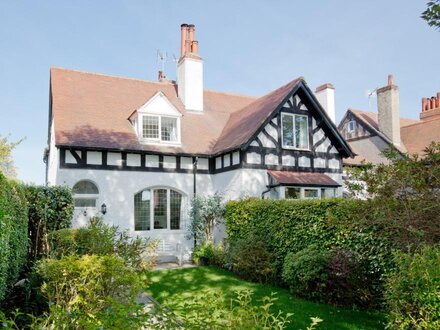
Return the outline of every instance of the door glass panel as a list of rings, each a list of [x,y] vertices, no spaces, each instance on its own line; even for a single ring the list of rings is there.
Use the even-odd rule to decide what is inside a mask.
[[[150,230],[150,190],[145,190],[135,195],[134,204],[135,202],[135,230]]]
[[[166,229],[167,227],[167,190],[165,189],[155,189],[154,192],[154,229]]]
[[[175,191],[171,190],[170,193],[170,225],[171,229],[180,229],[181,208],[181,194]]]

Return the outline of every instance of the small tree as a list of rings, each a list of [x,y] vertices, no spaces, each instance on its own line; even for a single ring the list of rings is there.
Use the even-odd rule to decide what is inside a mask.
[[[390,164],[382,164],[374,166],[367,166],[352,173],[351,181],[364,182],[368,193],[369,207],[359,212],[366,212],[365,218],[374,224],[379,225],[402,247],[424,243],[431,244],[436,244],[440,239],[440,143],[433,143],[426,148],[423,156],[405,154],[403,157],[394,150],[388,150],[383,154],[390,160]]]
[[[214,195],[204,196],[196,195],[192,200],[189,214],[191,222],[188,227],[187,239],[194,238],[195,240],[195,245],[205,242],[213,243],[213,235],[214,227],[224,222],[225,206],[223,199],[223,195],[216,193]]]
[[[16,178],[16,169],[12,157],[12,152],[16,146],[20,144],[22,140],[15,142],[8,142],[9,136],[3,137],[0,134],[0,172],[3,172],[4,175],[10,178]]]
[[[425,20],[428,24],[428,25],[440,30],[440,0],[432,0],[434,1],[429,1],[427,4],[427,9],[422,13],[421,18]]]

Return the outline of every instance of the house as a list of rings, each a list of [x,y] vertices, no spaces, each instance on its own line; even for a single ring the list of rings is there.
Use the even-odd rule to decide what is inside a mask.
[[[420,120],[404,118],[400,118],[399,99],[399,91],[397,86],[393,84],[393,78],[389,75],[387,86],[380,88],[376,91],[378,113],[369,112],[352,109],[348,109],[337,127],[356,155],[354,158],[348,158],[343,161],[345,166],[361,166],[367,163],[377,164],[389,162],[380,152],[393,145],[402,153],[418,154],[423,157],[424,149],[433,141],[440,142],[440,92],[436,97],[422,98],[422,110],[420,114]]]
[[[188,204],[194,194],[206,195],[221,192],[226,199],[235,199],[245,196],[272,198],[320,198],[342,195],[342,159],[354,155],[334,125],[334,88],[329,84],[321,86],[313,94],[303,78],[296,79],[264,96],[258,98],[204,89],[203,82],[203,61],[199,54],[194,25],[182,24],[181,29],[181,55],[177,65],[177,81],[168,81],[160,71],[158,82],[146,81],[52,67],[50,75],[49,145],[46,160],[48,185],[65,184],[73,188],[75,203],[74,226],[84,225],[90,217],[101,212],[106,221],[127,230],[132,234],[151,237],[160,240],[160,254],[187,258],[193,243],[185,238]],[[222,239],[222,231],[215,233],[215,240]]]

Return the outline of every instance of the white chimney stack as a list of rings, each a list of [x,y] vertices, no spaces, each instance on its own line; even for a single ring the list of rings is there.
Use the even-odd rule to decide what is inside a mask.
[[[400,147],[401,143],[400,132],[400,119],[399,98],[399,94],[398,87],[393,84],[393,76],[389,74],[388,79],[388,85],[377,90],[378,123],[379,131],[388,137],[395,146]]]
[[[195,26],[192,24],[181,24],[181,56],[177,65],[177,78],[178,96],[184,105],[186,110],[195,111],[203,111],[203,62],[198,53],[198,41],[194,40]]]
[[[335,94],[334,90],[335,90],[334,86],[330,83],[326,83],[316,88],[315,93],[315,95],[317,99],[326,112],[329,117],[332,121],[334,124],[335,122]]]

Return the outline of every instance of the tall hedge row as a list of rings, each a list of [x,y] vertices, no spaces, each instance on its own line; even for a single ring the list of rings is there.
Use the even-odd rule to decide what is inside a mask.
[[[47,252],[48,248],[47,235],[49,232],[70,227],[73,214],[74,204],[71,189],[66,186],[37,186],[29,185],[25,187],[25,193],[27,201],[29,217],[29,229],[30,245],[29,254],[30,260],[34,260],[38,259]]]
[[[358,211],[366,209],[368,201],[340,199],[312,200],[297,201],[285,200],[267,200],[248,199],[244,200],[227,202],[226,219],[228,239],[231,244],[247,237],[254,237],[262,241],[271,257],[271,261],[276,271],[276,278],[280,278],[285,257],[289,252],[296,253],[314,244],[325,250],[337,247],[353,251],[364,261],[370,276],[379,280],[381,275],[390,267],[392,260],[391,256],[392,244],[380,228],[372,227],[366,227],[360,219],[365,214]]]
[[[20,272],[26,263],[28,244],[28,216],[25,195],[22,185],[7,179],[0,172],[0,301],[4,298],[7,290],[18,278]]]

